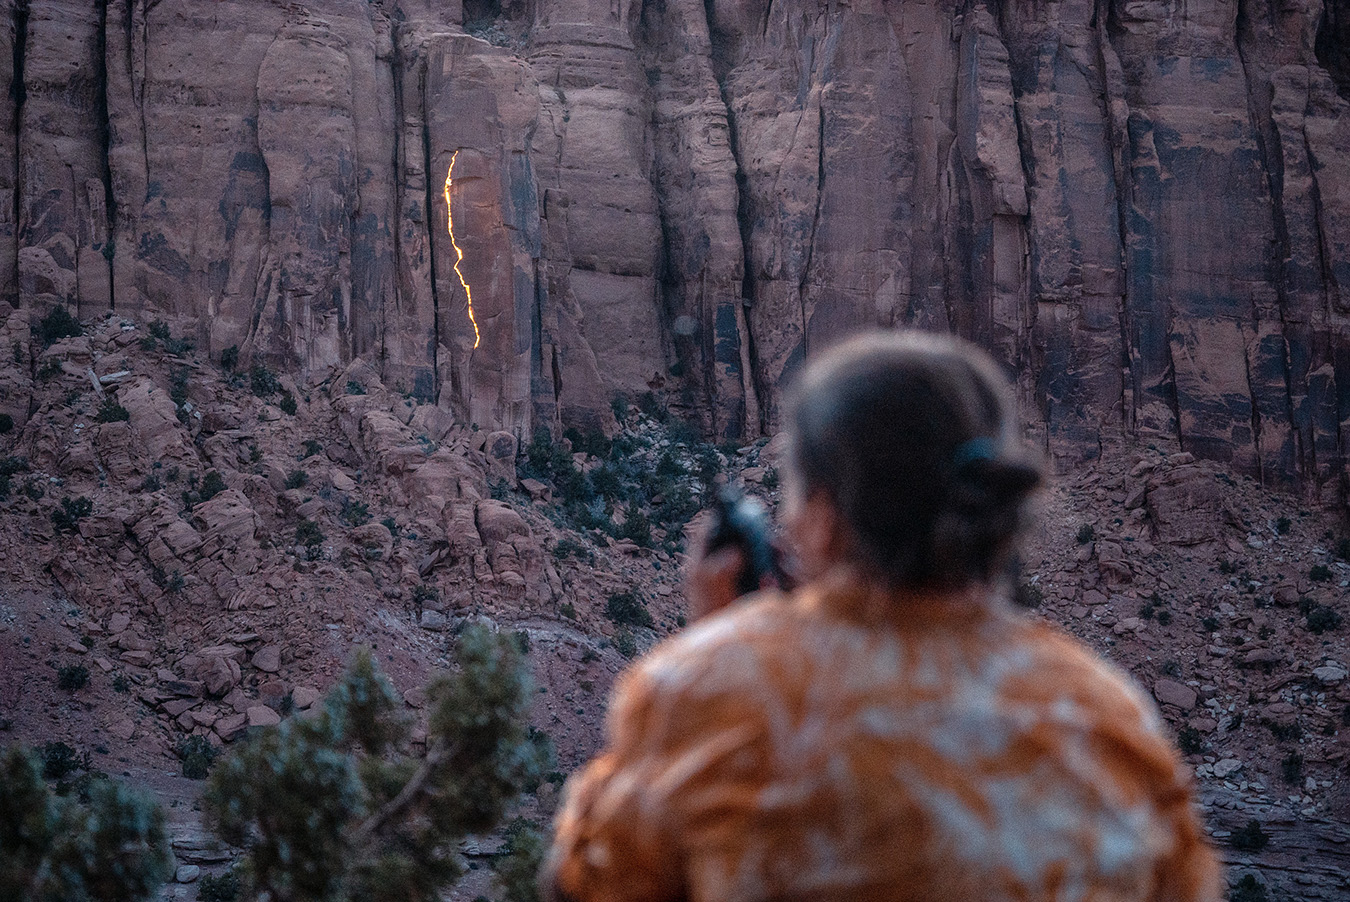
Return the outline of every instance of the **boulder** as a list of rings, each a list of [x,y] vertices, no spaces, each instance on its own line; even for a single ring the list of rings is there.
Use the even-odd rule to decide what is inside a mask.
[[[251,659],[252,666],[266,673],[276,673],[280,670],[282,650],[279,645],[267,645],[258,649],[253,655]]]
[[[279,714],[271,708],[264,705],[259,705],[248,708],[246,715],[248,728],[260,728],[278,725],[281,719]]]
[[[245,713],[230,714],[220,718],[213,724],[212,729],[223,742],[230,742],[242,735],[249,728],[249,716]]]
[[[1174,680],[1161,679],[1154,683],[1154,696],[1162,704],[1174,706],[1184,711],[1188,711],[1195,707],[1198,697],[1195,690]]]
[[[1237,524],[1238,519],[1229,507],[1223,487],[1213,473],[1201,466],[1188,464],[1156,472],[1150,477],[1147,498],[1147,508],[1159,541],[1177,545],[1193,545],[1219,539],[1225,526]]]
[[[1311,674],[1322,684],[1328,686],[1336,686],[1345,681],[1350,674],[1345,666],[1329,662],[1314,669]]]
[[[310,708],[319,701],[322,697],[321,693],[315,688],[306,686],[297,686],[292,691],[292,698],[294,706],[297,710],[306,710]]]

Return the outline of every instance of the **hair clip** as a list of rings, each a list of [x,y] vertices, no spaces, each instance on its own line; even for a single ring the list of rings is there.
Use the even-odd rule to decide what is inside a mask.
[[[952,461],[955,468],[960,469],[977,460],[990,460],[996,456],[996,449],[994,440],[988,437],[981,436],[967,440],[957,447],[953,454]]]

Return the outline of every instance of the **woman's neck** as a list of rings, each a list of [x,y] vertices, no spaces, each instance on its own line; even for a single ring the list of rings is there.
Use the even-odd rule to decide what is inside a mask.
[[[862,622],[875,623],[887,622],[899,624],[935,621],[981,619],[1004,605],[1004,594],[997,585],[973,582],[954,587],[896,587],[870,577],[854,566],[839,564],[825,571],[804,585],[798,593],[806,605]]]

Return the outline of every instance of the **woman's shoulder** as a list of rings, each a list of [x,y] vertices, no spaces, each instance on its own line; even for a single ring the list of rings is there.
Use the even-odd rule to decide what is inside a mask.
[[[1018,632],[1033,661],[1005,688],[1011,696],[1027,700],[1043,700],[1049,703],[1071,703],[1077,711],[1095,715],[1092,719],[1122,728],[1133,727],[1161,738],[1166,733],[1156,705],[1141,685],[1124,669],[1063,629],[1036,616],[1020,614]]]
[[[609,729],[615,745],[624,746],[630,741],[659,746],[671,741],[679,742],[702,731],[715,732],[742,722],[767,703],[774,690],[771,659],[792,641],[794,611],[787,596],[777,592],[762,592],[725,610],[709,616],[658,645],[620,676],[609,712]]]
[[[734,677],[735,672],[762,658],[764,651],[780,646],[796,629],[797,616],[789,596],[773,590],[756,593],[728,608],[706,617],[662,642],[635,664],[631,672],[649,683],[671,690],[692,681],[703,687]]]

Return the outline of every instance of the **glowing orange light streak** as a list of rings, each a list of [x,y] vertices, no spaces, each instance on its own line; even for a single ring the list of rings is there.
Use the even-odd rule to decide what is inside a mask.
[[[481,336],[474,312],[471,288],[460,268],[460,264],[464,258],[464,253],[457,243],[455,238],[451,200],[451,195],[453,180],[453,170],[459,151],[455,151],[451,160],[444,186],[444,193],[447,209],[447,221],[449,236],[453,247],[457,255],[457,259],[453,268],[466,294],[468,315],[475,334],[474,348],[478,347],[481,340]]]

